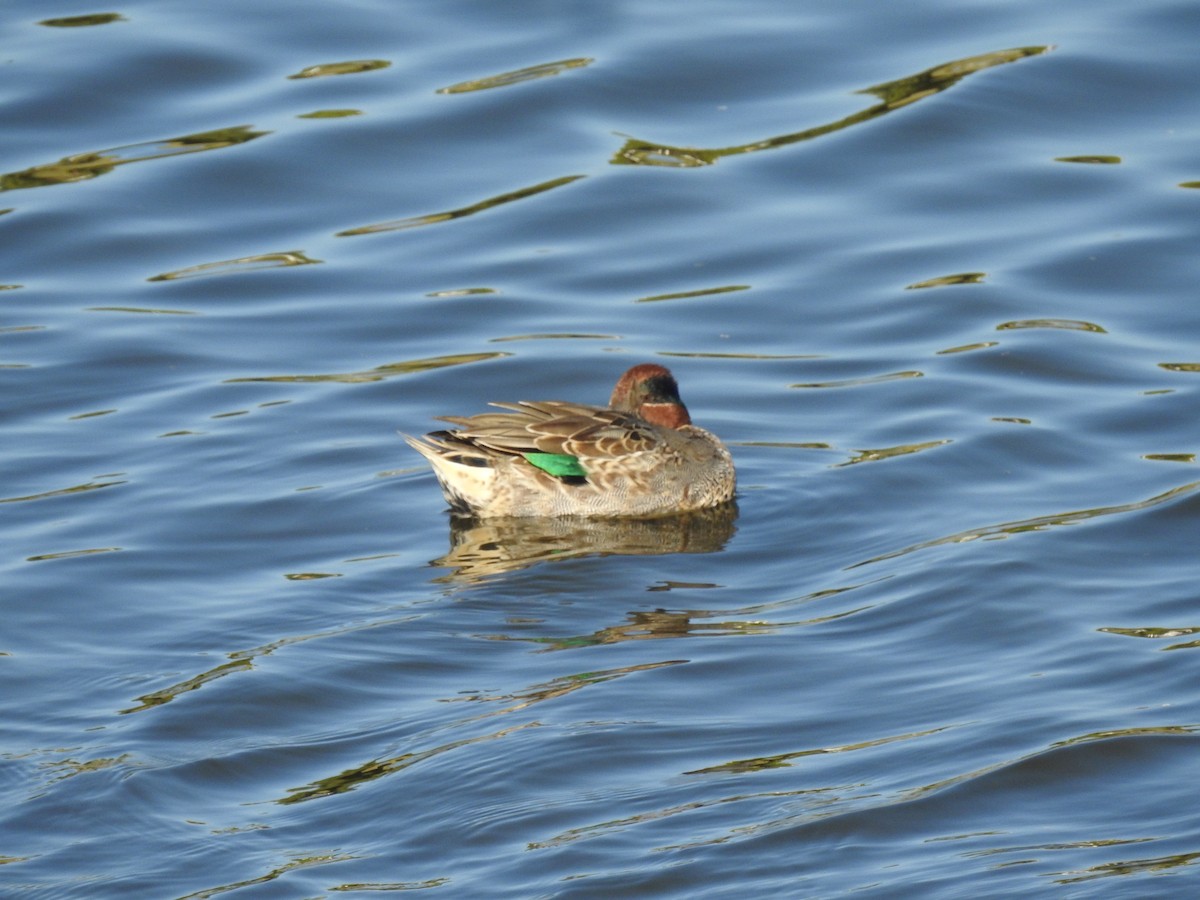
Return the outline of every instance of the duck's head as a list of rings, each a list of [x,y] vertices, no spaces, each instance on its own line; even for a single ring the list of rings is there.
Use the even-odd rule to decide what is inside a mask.
[[[626,371],[617,382],[610,399],[610,407],[616,410],[633,413],[650,423],[674,429],[691,424],[690,414],[680,397],[676,380],[668,369],[660,365],[647,363],[635,366]]]

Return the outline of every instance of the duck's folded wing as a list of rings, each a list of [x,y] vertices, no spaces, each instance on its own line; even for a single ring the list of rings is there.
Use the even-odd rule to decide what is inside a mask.
[[[457,437],[500,452],[518,454],[534,452],[571,455],[581,459],[617,457],[653,449],[660,442],[653,427],[635,416],[606,408],[558,401],[523,401],[516,404],[491,404],[510,412],[486,413],[469,417],[440,417],[444,420],[460,426]]]

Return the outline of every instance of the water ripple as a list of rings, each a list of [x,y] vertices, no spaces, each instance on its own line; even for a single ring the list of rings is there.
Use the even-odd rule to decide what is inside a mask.
[[[912,545],[858,562],[846,568],[851,569],[892,559],[915,552],[943,545],[964,543],[982,539],[989,540],[1001,539],[1017,534],[1040,531],[1059,526],[1071,525],[1099,518],[1139,511],[1170,503],[1195,492],[1200,486],[1200,480],[1182,485],[1144,500],[1118,505],[1079,510],[1030,518],[973,529]]]

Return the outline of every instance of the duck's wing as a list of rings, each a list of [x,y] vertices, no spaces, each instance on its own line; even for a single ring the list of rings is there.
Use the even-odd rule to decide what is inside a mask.
[[[562,454],[583,460],[618,457],[655,450],[661,442],[657,427],[631,414],[602,407],[559,401],[523,401],[514,404],[496,403],[491,405],[508,411],[482,414],[469,417],[440,417],[461,427],[453,433],[456,438],[502,453],[517,455],[533,453]]]

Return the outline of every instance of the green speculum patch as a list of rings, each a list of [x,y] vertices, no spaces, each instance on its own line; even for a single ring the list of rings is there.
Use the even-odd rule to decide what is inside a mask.
[[[587,473],[577,458],[566,454],[561,454],[530,452],[523,455],[534,466],[556,477],[586,477]]]

